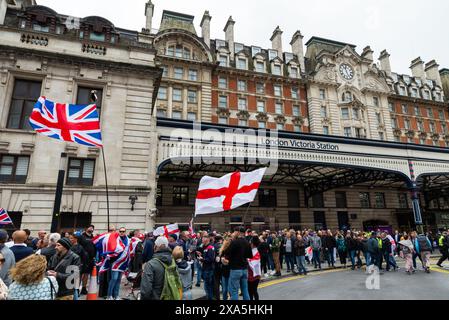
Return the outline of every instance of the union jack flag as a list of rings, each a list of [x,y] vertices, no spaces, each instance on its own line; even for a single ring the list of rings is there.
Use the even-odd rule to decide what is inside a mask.
[[[95,245],[101,261],[96,265],[100,267],[99,273],[107,272],[111,267],[111,258],[115,258],[119,256],[122,252],[127,251],[126,245],[122,241],[118,232],[114,232],[112,233],[107,233],[100,235],[93,239],[93,244]]]
[[[7,209],[0,208],[0,225],[7,225],[12,224],[12,220],[9,216],[6,210]]]
[[[34,107],[29,120],[30,124],[35,131],[43,135],[56,139],[69,142],[74,142],[82,145],[98,147],[102,147],[102,140],[99,116],[95,104],[87,105],[76,105],[55,103],[41,96]]]

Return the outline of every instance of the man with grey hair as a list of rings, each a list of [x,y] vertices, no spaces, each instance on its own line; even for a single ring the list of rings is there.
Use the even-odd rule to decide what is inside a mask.
[[[5,260],[0,271],[0,278],[5,284],[8,288],[12,281],[9,274],[9,270],[13,267],[15,266],[15,257],[13,253],[5,244],[8,239],[8,234],[5,230],[1,229],[0,230],[0,252],[3,256]]]
[[[172,265],[173,260],[171,251],[169,248],[168,238],[161,236],[155,240],[155,248],[153,258],[147,263],[145,265],[142,276],[141,285],[141,300],[161,300],[161,295],[163,290],[165,278],[165,269],[164,265],[168,266]]]
[[[51,233],[49,237],[49,241],[48,246],[37,251],[36,253],[42,255],[46,257],[47,261],[47,263],[49,262],[50,258],[56,254],[56,244],[61,238],[60,234],[58,233]]]

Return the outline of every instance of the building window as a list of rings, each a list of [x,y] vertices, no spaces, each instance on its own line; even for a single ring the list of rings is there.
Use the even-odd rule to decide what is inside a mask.
[[[373,103],[375,107],[379,107],[379,98],[377,97],[373,97]]]
[[[441,133],[446,134],[447,132],[447,127],[446,123],[441,123],[442,130],[443,132]]]
[[[399,89],[400,95],[405,96],[407,95],[406,88],[404,86],[400,86]]]
[[[220,55],[219,58],[219,65],[222,67],[227,67],[228,65],[228,57],[225,55]]]
[[[195,90],[188,90],[188,103],[197,103],[197,91]]]
[[[376,117],[378,125],[381,125],[383,123],[382,118],[380,113],[376,113]]]
[[[238,101],[238,109],[241,110],[245,110],[246,112],[247,108],[247,99],[245,98],[239,98]]]
[[[262,62],[258,62],[260,61],[256,62],[256,71],[261,73],[265,72],[265,70],[264,63]]]
[[[439,110],[438,112],[439,114],[439,119],[444,121],[445,119],[444,111],[443,110]]]
[[[163,70],[163,77],[168,77],[168,67],[166,66],[161,66],[161,67]]]
[[[419,139],[420,143],[420,144],[425,145],[426,144],[426,140],[422,138]]]
[[[104,42],[105,40],[105,35],[104,33],[90,32],[89,38],[91,39],[89,40]]]
[[[298,133],[302,131],[301,128],[301,126],[299,125],[294,125],[294,132],[297,132]]]
[[[26,182],[28,171],[29,162],[30,158],[26,156],[4,155],[0,155],[0,182],[5,183],[12,183],[25,184]]]
[[[162,109],[158,109],[157,112],[157,117],[164,118],[168,117],[167,116],[167,114],[166,110]]]
[[[388,103],[389,110],[390,112],[394,112],[394,104],[391,102]]]
[[[424,99],[429,100],[430,100],[430,92],[428,90],[424,90]]]
[[[95,164],[95,160],[89,159],[80,159],[70,158],[69,161],[67,179],[67,185],[71,185],[92,186],[93,184]]]
[[[418,130],[422,132],[424,132],[424,125],[422,121],[417,121]]]
[[[158,99],[161,100],[167,100],[167,88],[165,87],[160,87],[158,93]]]
[[[275,59],[277,56],[278,58],[278,52],[279,51],[270,49],[269,51],[268,49],[269,56],[269,60],[271,61]]]
[[[219,96],[219,107],[222,108],[228,108],[228,105],[227,96],[221,96],[223,95]]]
[[[430,128],[430,132],[432,133],[436,133],[436,126],[434,122],[430,122],[429,124]]]
[[[239,126],[243,127],[247,127],[248,125],[248,121],[244,119],[239,119]]]
[[[281,76],[282,74],[281,70],[281,66],[277,64],[275,64],[273,70],[273,74],[276,75]]]
[[[398,197],[399,207],[402,209],[408,209],[409,207],[408,201],[408,197],[407,193],[400,193],[399,195],[398,193]]]
[[[282,103],[276,103],[275,106],[275,110],[276,114],[281,115],[283,114],[283,107]]]
[[[345,102],[352,102],[353,100],[353,96],[351,92],[347,91],[348,92],[344,92],[342,98],[344,103]]]
[[[156,206],[159,207],[163,205],[163,190],[161,186],[158,186],[156,192]]]
[[[323,134],[325,135],[329,135],[329,127],[327,126],[323,126]]]
[[[282,123],[277,123],[276,128],[278,130],[284,130],[284,124]]]
[[[384,209],[386,208],[385,197],[385,193],[380,193],[376,192],[375,195],[375,208],[380,209]]]
[[[263,101],[257,101],[257,111],[260,112],[264,113],[265,111],[265,102]]]
[[[347,137],[352,137],[352,129],[349,127],[345,127],[344,130],[344,136]]]
[[[287,190],[287,197],[288,207],[291,208],[300,208],[300,202],[299,191],[297,190]]]
[[[100,116],[102,105],[103,91],[104,90],[95,88],[87,87],[80,87],[82,86],[78,87],[77,98],[76,103],[81,105],[85,105],[92,104],[94,103],[91,98],[91,93],[94,89],[97,93],[97,100],[95,103],[97,110],[97,111]]]
[[[187,116],[187,120],[192,121],[196,121],[197,115],[195,112],[188,112]]]
[[[180,187],[173,187],[173,205],[176,206],[188,206],[189,202],[189,187],[185,187],[184,186]]]
[[[324,208],[324,197],[323,193],[315,193],[317,194],[312,195],[311,200],[312,200],[311,202],[312,208]]]
[[[325,100],[326,98],[326,94],[325,89],[319,89],[320,98],[321,100]]]
[[[408,106],[406,104],[402,104],[402,113],[404,114],[408,114]]]
[[[247,59],[239,58],[237,60],[237,68],[242,70],[246,70],[247,69],[247,65],[246,60]]]
[[[265,129],[266,127],[266,122],[264,121],[258,121],[258,128],[261,129]]]
[[[429,118],[433,118],[433,112],[432,108],[427,108],[427,113]]]
[[[299,99],[299,92],[298,88],[294,87],[291,90],[292,99]]]
[[[385,136],[384,132],[379,132],[378,135],[379,133],[379,138],[382,142],[383,141],[385,140]]]
[[[274,85],[274,95],[278,97],[281,97],[282,95],[282,90],[281,86],[277,85]]]
[[[294,67],[291,67],[290,72],[290,77],[293,78],[298,78],[298,68]]]
[[[219,124],[226,125],[228,124],[228,118],[226,117],[219,117]]]
[[[442,101],[442,97],[441,93],[436,93],[436,101]]]
[[[397,142],[401,142],[400,136],[394,136],[394,141]]]
[[[196,70],[190,69],[189,72],[189,80],[192,81],[197,81],[198,79],[198,71]]]
[[[277,207],[277,193],[275,189],[260,189],[258,195],[259,193],[259,206],[262,207],[274,208]]]
[[[29,118],[34,106],[36,102],[40,96],[41,92],[41,82],[34,81],[20,80],[15,80],[13,94],[11,103],[10,107],[8,123],[6,128],[15,129],[22,129],[31,130],[31,127],[29,123]]]
[[[240,91],[245,92],[247,89],[247,85],[246,81],[242,80],[238,80],[238,91]]]
[[[405,129],[409,130],[411,128],[410,121],[409,119],[405,119],[404,122],[405,125]]]
[[[174,119],[181,120],[182,118],[182,112],[180,111],[172,111],[172,118]]]
[[[321,117],[323,118],[327,118],[327,107],[325,106],[321,106]]]
[[[219,79],[219,83],[218,84],[220,89],[227,89],[228,87],[227,83],[227,79],[225,78],[220,77]]]
[[[394,117],[392,118],[391,119],[391,124],[393,129],[394,129],[398,128],[397,121],[398,120]]]
[[[59,217],[58,224],[58,232],[70,232],[76,230],[82,229],[91,224],[92,217],[92,213],[88,212],[80,212],[76,213],[72,212],[62,212]]]
[[[356,136],[357,138],[362,139],[366,139],[365,130],[361,128],[356,128],[355,130]]]
[[[341,109],[342,119],[345,120],[349,120],[349,109],[347,108],[343,108]]]
[[[412,91],[412,97],[417,98],[418,96],[418,90],[415,88],[413,88]]]
[[[421,114],[420,115],[420,110],[419,106],[415,106],[414,109],[415,114],[416,116],[420,116]]]
[[[369,208],[371,207],[370,202],[370,194],[367,192],[360,192],[359,195],[360,202],[361,208]]]
[[[173,101],[177,102],[181,102],[183,101],[182,96],[182,89],[180,89],[174,88],[173,91]]]
[[[360,120],[359,111],[358,109],[354,108],[352,110],[353,116],[353,120]]]
[[[346,192],[335,192],[336,206],[338,208],[347,208],[347,203]]]
[[[298,117],[300,116],[300,107],[298,105],[294,105],[293,108],[293,116]]]
[[[183,68],[177,67],[175,67],[174,70],[174,78],[176,79],[178,79],[182,80],[183,79],[183,75],[184,71]]]

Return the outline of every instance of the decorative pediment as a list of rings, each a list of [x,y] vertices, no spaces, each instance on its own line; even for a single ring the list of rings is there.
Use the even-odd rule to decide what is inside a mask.
[[[238,119],[241,120],[248,120],[250,117],[250,113],[246,110],[240,110],[237,114]]]
[[[259,121],[268,121],[268,115],[264,112],[258,112],[256,116],[256,119]]]
[[[351,46],[347,45],[335,54],[335,57],[340,60],[345,60],[346,62],[349,58],[350,59],[356,63],[358,64],[358,63],[362,62],[362,58],[360,56]],[[339,62],[344,62],[342,61],[341,61]]]
[[[272,60],[270,61],[273,63],[283,64],[282,58],[281,60],[279,57],[276,57]]]
[[[292,120],[292,122],[296,125],[303,125],[305,121],[304,117],[300,116],[295,116]],[[329,120],[328,118],[327,120]]]
[[[285,124],[287,120],[286,119],[284,115],[277,115],[274,119],[276,123],[281,124]]]
[[[230,116],[230,112],[228,108],[223,108],[219,107],[217,110],[217,115],[220,117],[228,117]]]

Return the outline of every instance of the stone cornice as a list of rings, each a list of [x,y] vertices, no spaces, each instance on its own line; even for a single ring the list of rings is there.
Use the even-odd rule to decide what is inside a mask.
[[[442,107],[449,107],[449,104],[446,102],[442,102],[431,100],[421,99],[412,97],[404,96],[396,94],[390,94],[389,97],[393,99],[400,100],[407,102],[411,102],[417,104],[424,104],[437,106]]]
[[[301,78],[293,78],[281,76],[277,76],[272,74],[266,73],[262,73],[254,71],[248,70],[243,70],[235,68],[225,67],[218,67],[214,70],[216,74],[226,74],[239,76],[258,79],[265,81],[268,81],[288,84],[297,85],[302,85],[306,84],[306,80]]]

